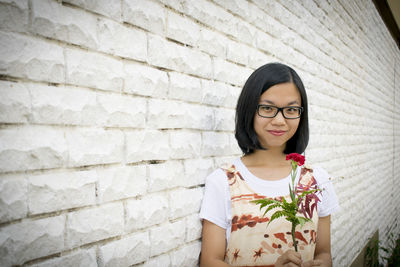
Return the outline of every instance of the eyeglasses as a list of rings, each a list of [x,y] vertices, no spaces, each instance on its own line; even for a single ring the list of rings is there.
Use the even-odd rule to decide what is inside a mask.
[[[282,107],[280,108],[275,106],[269,105],[265,105],[259,104],[257,107],[257,112],[259,116],[266,118],[274,118],[278,113],[280,110],[282,113],[284,118],[289,119],[295,119],[300,117],[302,113],[303,109],[303,107],[291,106],[286,107]]]

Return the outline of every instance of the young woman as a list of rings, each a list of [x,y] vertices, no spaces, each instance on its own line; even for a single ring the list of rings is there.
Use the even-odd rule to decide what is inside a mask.
[[[207,177],[204,197],[200,214],[203,220],[201,266],[331,266],[330,229],[330,214],[339,208],[337,199],[328,175],[322,168],[312,168],[304,165],[297,171],[296,184],[305,184],[316,183],[322,191],[317,202],[317,211],[312,216],[312,222],[307,222],[303,227],[297,226],[296,235],[299,251],[295,252],[291,235],[291,224],[282,217],[268,224],[272,213],[270,212],[263,216],[264,211],[251,201],[266,197],[279,200],[284,196],[288,200],[291,165],[285,156],[290,153],[303,153],[307,146],[309,138],[307,96],[301,79],[293,69],[280,63],[269,63],[255,70],[245,83],[237,104],[235,136],[244,155],[228,166],[217,169]]]

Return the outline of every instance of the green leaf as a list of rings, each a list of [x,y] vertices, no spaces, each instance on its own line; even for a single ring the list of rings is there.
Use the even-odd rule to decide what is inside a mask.
[[[312,220],[304,217],[300,217],[300,216],[296,218],[298,219],[300,226],[301,224],[301,229],[305,224],[307,222]]]
[[[264,217],[265,215],[266,214],[271,210],[275,208],[281,207],[281,203],[277,204],[279,203],[275,204],[273,204],[269,205],[267,209],[265,211],[263,215]]]

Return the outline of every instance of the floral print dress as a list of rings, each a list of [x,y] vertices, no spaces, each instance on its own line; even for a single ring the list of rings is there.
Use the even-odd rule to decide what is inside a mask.
[[[225,172],[229,183],[231,202],[231,212],[232,216],[231,225],[231,233],[229,238],[225,255],[225,262],[233,266],[273,266],[279,256],[289,249],[294,249],[291,233],[291,224],[283,217],[278,218],[268,225],[271,215],[277,210],[272,210],[263,216],[265,210],[260,210],[259,206],[251,201],[268,197],[258,194],[250,188],[237,169],[233,165],[227,168],[222,168]],[[307,222],[303,227],[297,226],[295,236],[298,243],[298,249],[302,256],[302,261],[307,261],[313,259],[315,249],[318,220],[318,215],[315,211],[311,216],[312,222]],[[308,167],[302,167],[297,185],[307,189],[316,184],[312,169]],[[283,196],[273,198],[280,201]],[[284,196],[289,203],[290,196]]]

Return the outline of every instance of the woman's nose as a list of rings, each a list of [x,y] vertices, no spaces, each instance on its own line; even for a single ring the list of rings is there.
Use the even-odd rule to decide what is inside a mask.
[[[279,111],[277,115],[273,118],[272,123],[275,124],[280,124],[278,125],[284,124],[286,123],[286,119],[284,117],[282,113],[282,111]]]

